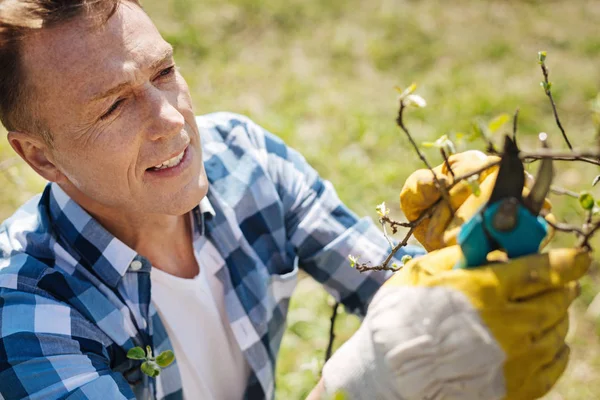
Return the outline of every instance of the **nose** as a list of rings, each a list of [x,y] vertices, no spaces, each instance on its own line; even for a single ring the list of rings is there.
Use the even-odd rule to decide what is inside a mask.
[[[148,114],[146,119],[147,123],[146,130],[150,140],[155,141],[170,137],[180,133],[184,127],[185,123],[184,117],[175,106],[169,99],[172,95],[165,93],[154,87],[150,87],[146,93],[150,105],[148,108]]]

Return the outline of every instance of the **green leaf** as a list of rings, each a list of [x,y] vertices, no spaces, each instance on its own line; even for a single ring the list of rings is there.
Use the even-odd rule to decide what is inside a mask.
[[[143,349],[144,348],[138,347],[131,348],[127,353],[127,358],[135,360],[144,360],[146,359],[146,355]]]
[[[540,81],[540,86],[543,87],[544,91],[547,93],[551,90],[552,84],[551,82],[545,83],[547,82],[543,81],[541,83]]]
[[[581,206],[584,210],[592,210],[595,204],[595,200],[593,196],[593,195],[586,191],[584,191],[580,193],[579,198],[579,202]]]
[[[505,113],[498,116],[491,120],[489,124],[488,125],[488,129],[490,133],[494,133],[500,129],[503,126],[510,120],[510,116],[509,115]]]
[[[175,356],[172,350],[166,350],[161,353],[156,357],[156,361],[157,363],[160,367],[164,368],[168,366],[175,360]]]
[[[412,256],[408,255],[404,255],[401,259],[401,261],[404,265],[405,264],[411,261],[412,260]]]
[[[160,373],[160,368],[155,362],[149,361],[144,361],[141,366],[141,371],[147,375],[151,377],[155,377],[159,375]]]

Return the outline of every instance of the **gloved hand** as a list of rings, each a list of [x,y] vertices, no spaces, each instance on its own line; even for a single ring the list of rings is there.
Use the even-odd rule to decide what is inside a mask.
[[[478,178],[481,194],[477,196],[473,195],[469,185],[466,181],[461,181],[449,191],[450,200],[455,213],[452,217],[446,204],[441,203],[434,207],[432,216],[423,220],[415,229],[414,235],[424,247],[428,251],[436,250],[456,243],[456,238],[461,226],[473,216],[489,199],[498,174],[498,165],[480,174]],[[414,221],[427,209],[441,197],[430,170],[426,169],[420,169],[411,174],[404,184],[400,196],[401,207],[408,221]],[[483,152],[471,150],[453,155],[449,157],[449,163],[455,175],[460,176],[476,170],[495,161],[499,161],[499,157],[493,156],[486,156]],[[446,163],[433,168],[439,181],[447,187],[453,183],[453,178],[448,169]],[[548,220],[555,221],[554,217],[549,213],[551,207],[550,202],[546,200],[542,213]],[[523,192],[526,196],[533,182],[532,177],[526,174],[526,184]],[[548,242],[554,233],[551,228],[549,234],[544,243]]]
[[[529,400],[542,396],[552,387],[567,365],[569,350],[565,342],[568,326],[568,307],[578,294],[577,280],[587,271],[591,260],[588,254],[574,249],[559,249],[472,269],[452,269],[462,255],[459,246],[451,246],[411,261],[387,281],[374,297],[362,326],[332,357],[323,368],[323,382],[327,393],[345,392],[348,399],[391,400],[454,399],[469,400],[473,399],[490,400],[498,399]]]

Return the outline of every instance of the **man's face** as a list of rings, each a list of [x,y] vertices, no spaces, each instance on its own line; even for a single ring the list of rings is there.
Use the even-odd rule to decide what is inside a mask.
[[[203,166],[199,135],[186,82],[175,68],[170,45],[165,42],[147,15],[138,6],[125,2],[103,27],[93,29],[83,18],[43,32],[25,42],[23,60],[27,82],[33,91],[32,102],[37,106],[39,115],[53,136],[55,145],[46,152],[59,173],[61,183],[77,201],[90,207],[107,207],[127,212],[180,215],[192,209],[206,193],[208,185]],[[156,167],[170,160],[169,164]]]

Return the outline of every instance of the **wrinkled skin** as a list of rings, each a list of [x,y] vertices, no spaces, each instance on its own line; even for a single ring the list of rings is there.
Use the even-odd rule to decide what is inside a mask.
[[[22,158],[45,179],[56,182],[77,202],[124,242],[137,250],[148,249],[145,255],[152,258],[153,246],[159,243],[163,253],[177,253],[183,264],[195,265],[190,256],[190,245],[173,245],[167,252],[169,234],[180,243],[189,230],[184,214],[193,209],[207,193],[208,185],[203,165],[199,133],[194,117],[188,85],[175,67],[170,44],[165,41],[144,11],[133,3],[124,2],[104,26],[93,28],[90,22],[81,17],[62,25],[48,29],[25,39],[22,63],[24,67],[28,92],[41,120],[53,136],[53,145],[47,145],[38,132],[9,131],[9,141]],[[148,169],[182,152],[187,147],[185,167],[175,176],[159,176]],[[166,257],[161,263],[158,251],[153,260],[164,268],[169,262]],[[126,83],[121,89],[107,93],[120,83]]]

